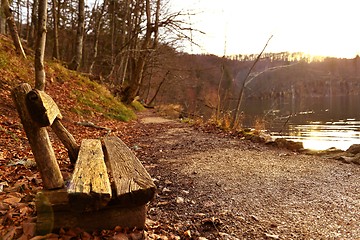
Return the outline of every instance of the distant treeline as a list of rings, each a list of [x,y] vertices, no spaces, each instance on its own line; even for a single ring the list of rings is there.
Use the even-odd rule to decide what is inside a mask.
[[[283,52],[279,53],[265,53],[255,67],[249,78],[244,91],[244,97],[260,99],[295,97],[299,98],[334,95],[355,95],[360,94],[360,66],[359,55],[352,59],[343,59],[323,57],[314,57],[301,53],[294,53]],[[237,55],[223,58],[213,55],[193,55],[174,52],[171,62],[170,74],[166,77],[166,84],[162,85],[156,100],[157,103],[180,103],[187,112],[199,114],[213,112],[220,106],[222,112],[232,111],[239,94],[240,88],[247,74],[257,55]],[[160,82],[162,78],[153,78],[149,94],[153,93]]]

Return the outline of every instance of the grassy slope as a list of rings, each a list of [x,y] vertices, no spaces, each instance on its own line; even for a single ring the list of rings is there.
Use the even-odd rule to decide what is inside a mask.
[[[46,78],[46,87],[45,91],[55,100],[65,117],[73,118],[73,117],[86,119],[99,118],[109,118],[126,121],[136,118],[134,112],[116,99],[111,94],[106,88],[96,83],[91,81],[86,77],[76,72],[67,70],[59,63],[52,61],[45,62]],[[34,87],[34,74],[33,53],[29,50],[27,51],[28,59],[23,59],[15,53],[11,40],[4,36],[0,35],[0,88],[1,92],[0,111],[10,115],[14,110],[10,95],[11,89],[17,85],[24,82],[28,83]]]
[[[33,53],[27,49],[28,59],[22,59],[16,53],[10,39],[0,35],[0,168],[0,215],[8,217],[0,218],[0,239],[29,239],[34,236],[36,211],[34,202],[36,193],[43,189],[41,179],[35,163],[33,155],[13,102],[11,98],[11,90],[20,83],[28,83],[34,87],[34,74]],[[59,107],[63,116],[62,123],[74,137],[79,145],[83,139],[96,139],[102,137],[110,133],[106,130],[77,125],[78,121],[88,121],[111,130],[111,133],[120,137],[126,142],[134,133],[127,130],[131,124],[126,124],[118,120],[127,121],[137,117],[132,109],[124,105],[111,95],[105,87],[91,81],[77,72],[69,71],[56,62],[50,61],[45,63],[46,77],[46,91],[55,101]],[[73,167],[70,162],[65,148],[50,129],[48,130],[53,149],[65,181],[69,180]],[[15,196],[22,203],[12,202]]]

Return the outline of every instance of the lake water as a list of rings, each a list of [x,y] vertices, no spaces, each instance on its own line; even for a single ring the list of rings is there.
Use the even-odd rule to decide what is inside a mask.
[[[345,150],[353,144],[360,144],[360,95],[358,96],[345,96],[306,98],[302,99],[292,98],[269,100],[245,100],[242,106],[245,118],[244,125],[250,127],[254,127],[254,119],[263,119],[265,123],[265,127],[270,131],[272,136],[277,137],[284,137],[284,138],[303,142],[304,148],[310,149],[323,150],[333,147],[340,149]]]

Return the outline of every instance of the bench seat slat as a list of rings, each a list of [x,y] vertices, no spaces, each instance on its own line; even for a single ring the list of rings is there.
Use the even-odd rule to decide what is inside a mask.
[[[81,144],[77,161],[75,167],[73,175],[68,188],[70,203],[72,204],[81,211],[89,211],[103,207],[110,201],[112,195],[111,191],[111,187],[107,170],[102,149],[101,141],[94,139],[84,139]]]
[[[155,196],[156,187],[149,174],[136,156],[126,145],[121,139],[115,136],[111,136],[104,138],[105,159],[111,171],[110,170],[115,187],[115,191],[119,202],[125,206],[128,205],[138,205],[145,204],[151,200]]]

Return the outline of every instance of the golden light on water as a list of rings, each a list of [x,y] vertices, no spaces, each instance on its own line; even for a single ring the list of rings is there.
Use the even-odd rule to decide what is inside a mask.
[[[306,139],[302,140],[304,148],[306,149],[317,150],[326,150],[330,148],[334,148],[343,150],[347,150],[353,143],[350,141],[329,141],[321,139],[313,138],[308,138],[310,139]]]
[[[305,149],[320,150],[326,150],[330,148],[334,148],[343,150],[347,150],[352,144],[360,144],[360,132],[358,131],[356,126],[359,122],[355,123],[336,122],[329,124],[325,124],[317,123],[319,124],[297,125],[291,130],[295,133],[291,136],[284,136],[290,140],[302,142]]]

